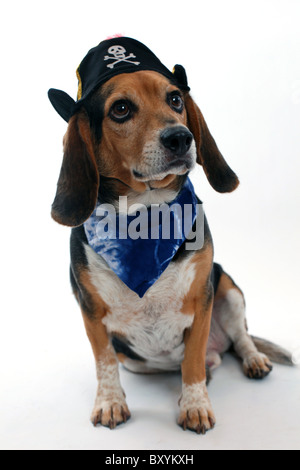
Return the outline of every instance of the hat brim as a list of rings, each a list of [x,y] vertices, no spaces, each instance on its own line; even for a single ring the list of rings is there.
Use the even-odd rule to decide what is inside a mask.
[[[111,76],[102,78],[98,83],[97,81],[92,88],[87,91],[83,97],[76,102],[64,91],[52,88],[48,92],[48,96],[50,101],[54,108],[61,117],[67,122],[69,121],[72,116],[78,108],[94,91],[97,88],[111,78],[114,74],[110,73]],[[167,76],[170,80],[174,80],[183,91],[190,91],[188,84],[185,70],[183,66],[176,64],[172,74],[168,71],[165,73],[160,70],[152,69],[163,75]],[[115,75],[122,73],[132,73],[136,71],[131,68],[120,71],[116,71]],[[145,70],[152,70],[148,66]]]
[[[74,113],[75,108],[77,103],[65,92],[61,90],[51,88],[48,92],[48,96],[50,101],[54,108],[61,117],[67,122],[68,122],[71,117]]]

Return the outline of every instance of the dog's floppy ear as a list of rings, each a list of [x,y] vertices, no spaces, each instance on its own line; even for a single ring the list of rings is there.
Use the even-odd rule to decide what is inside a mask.
[[[231,192],[236,189],[239,184],[238,178],[228,165],[219,150],[209,130],[200,110],[191,97],[189,93],[185,93],[185,102],[188,118],[188,125],[195,138],[197,150],[197,162],[204,167],[203,168],[209,182],[215,190],[221,193]]]
[[[73,227],[81,225],[87,220],[93,211],[96,205],[99,185],[99,173],[97,167],[93,146],[89,122],[88,117],[85,111],[81,110],[70,118],[67,132],[64,138],[64,154],[63,161],[57,186],[57,192],[52,207],[52,216],[54,220],[61,224]]]

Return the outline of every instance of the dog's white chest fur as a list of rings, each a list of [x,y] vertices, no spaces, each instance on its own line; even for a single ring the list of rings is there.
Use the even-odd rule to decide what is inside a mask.
[[[180,262],[171,263],[159,279],[148,291],[142,299],[127,287],[107,265],[103,259],[93,251],[91,247],[86,245],[86,253],[88,260],[91,280],[104,302],[109,306],[109,311],[103,320],[108,332],[124,336],[129,342],[132,350],[147,361],[153,368],[170,370],[179,368],[183,359],[184,349],[183,337],[185,329],[192,325],[194,317],[190,314],[182,314],[183,299],[188,293],[195,276],[195,269],[191,259],[192,254]]]

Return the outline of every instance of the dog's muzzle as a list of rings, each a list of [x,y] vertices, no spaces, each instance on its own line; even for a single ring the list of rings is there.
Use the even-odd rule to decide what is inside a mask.
[[[170,174],[178,175],[182,175],[193,169],[196,162],[196,149],[193,134],[184,126],[177,125],[163,129],[157,136],[153,143],[149,144],[145,147],[142,161],[137,167],[133,169],[133,176],[140,181],[161,180]]]

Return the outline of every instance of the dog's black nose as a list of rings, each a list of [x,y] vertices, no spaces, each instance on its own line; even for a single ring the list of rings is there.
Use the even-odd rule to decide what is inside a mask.
[[[187,153],[191,146],[193,140],[193,136],[191,132],[187,129],[183,127],[177,127],[169,128],[163,131],[161,135],[161,141],[165,147],[169,150],[176,156],[182,156]]]

